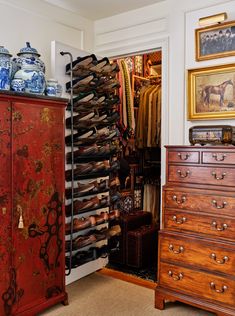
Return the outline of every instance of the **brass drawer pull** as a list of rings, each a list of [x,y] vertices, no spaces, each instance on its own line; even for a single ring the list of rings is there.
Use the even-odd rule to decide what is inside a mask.
[[[173,195],[172,200],[173,198],[173,202],[174,201],[178,204],[183,204],[186,200],[186,196],[182,195],[180,200],[179,201],[176,195]]]
[[[227,204],[227,202],[225,201],[221,203],[223,204],[219,205],[218,205],[216,200],[212,200],[212,205],[218,209],[224,209]]]
[[[179,250],[174,250],[174,247],[171,243],[168,248],[170,252],[173,252],[175,254],[179,254],[184,252],[184,247],[183,246],[179,246]]]
[[[174,281],[178,281],[183,279],[183,273],[179,273],[178,275],[173,273],[170,269],[168,272],[168,274]]]
[[[215,291],[217,293],[224,293],[227,289],[228,291],[228,286],[225,285],[220,288],[222,289],[216,289],[216,286],[214,282],[211,282],[210,285],[211,289]]]
[[[184,154],[180,153],[178,153],[178,157],[182,160],[187,160],[190,156],[190,154],[188,153]]]
[[[191,172],[187,170],[184,175],[181,170],[177,170],[178,175],[182,178],[184,178],[188,177],[188,176],[190,173]]]
[[[214,170],[211,174],[213,176],[215,176],[213,177],[217,180],[223,180],[225,178],[226,174],[226,172],[223,172],[221,175],[221,177],[217,176],[217,174]]]
[[[222,154],[219,159],[219,155],[215,153],[211,155],[213,156],[212,157],[217,161],[224,161],[227,155],[226,154]]]
[[[182,219],[177,220],[177,216],[173,216],[172,218],[175,223],[178,224],[182,224],[186,222],[187,218],[185,217],[180,218]]]
[[[222,264],[226,264],[224,263],[228,262],[229,258],[228,256],[224,256],[222,260],[217,259],[215,252],[214,254],[213,252],[210,256],[210,258],[214,260],[215,261],[217,262],[215,263]]]
[[[214,220],[211,224],[211,228],[214,229],[216,229],[218,231],[223,231],[227,229],[228,227],[228,225],[224,223],[225,224],[222,224],[219,228],[217,222],[215,221]]]

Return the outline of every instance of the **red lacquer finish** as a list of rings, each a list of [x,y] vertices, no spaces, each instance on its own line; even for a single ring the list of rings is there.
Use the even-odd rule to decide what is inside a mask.
[[[0,95],[0,98],[9,102],[0,102],[0,113],[5,112],[8,118],[2,122],[1,129],[5,127],[8,132],[5,137],[4,153],[6,157],[0,156],[1,162],[0,166],[1,172],[4,176],[4,180],[0,177],[1,202],[1,196],[8,195],[8,199],[3,201],[0,205],[0,216],[4,218],[4,228],[0,228],[1,238],[11,237],[8,248],[6,244],[4,249],[0,248],[9,260],[3,264],[6,270],[3,282],[0,282],[1,299],[0,304],[0,315],[9,316],[34,316],[40,311],[58,302],[64,302],[68,299],[65,290],[64,245],[64,108],[67,102],[52,99],[4,95]],[[3,216],[1,207],[6,207],[7,211]],[[1,258],[0,265],[2,271]]]

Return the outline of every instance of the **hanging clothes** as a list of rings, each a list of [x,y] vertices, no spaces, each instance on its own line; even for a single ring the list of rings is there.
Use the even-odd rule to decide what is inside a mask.
[[[133,96],[132,94],[131,83],[129,72],[125,60],[122,59],[118,61],[118,62],[120,69],[121,78],[122,86],[122,113],[121,118],[122,116],[124,126],[129,128],[134,134],[135,130],[134,107]]]
[[[160,132],[161,124],[161,85],[151,85],[147,87],[143,87],[140,92],[140,101],[139,108],[137,125],[136,130],[136,144],[137,148],[142,149],[147,147],[151,148],[152,147],[160,147],[161,131]]]

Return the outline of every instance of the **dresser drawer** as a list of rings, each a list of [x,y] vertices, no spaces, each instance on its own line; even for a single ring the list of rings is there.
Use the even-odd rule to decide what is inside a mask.
[[[206,152],[202,152],[202,163],[207,164],[233,164],[234,166],[235,162],[235,152],[213,151],[204,151]]]
[[[184,151],[178,150],[180,151],[169,151],[168,154],[168,160],[169,162],[190,163],[199,163],[199,159],[200,155],[199,156],[199,151]]]
[[[235,216],[235,197],[223,195],[220,194],[223,192],[218,192],[219,194],[213,191],[209,192],[209,189],[206,193],[205,190],[178,190],[177,189],[169,190],[164,189],[164,206],[167,208],[183,209],[186,210],[201,212],[205,213],[205,212],[214,214],[215,215],[222,215]]]
[[[160,276],[159,283],[165,287],[175,290],[182,293],[198,296],[205,299],[209,300],[213,300],[222,305],[234,305],[235,291],[235,281],[231,278],[227,278],[200,271],[196,271],[191,269],[178,266],[161,262],[160,265]]]
[[[183,232],[186,231],[205,235],[213,237],[222,238],[230,240],[235,240],[235,219],[214,216],[204,215],[199,214],[195,213],[164,209],[164,228],[171,230],[179,231]]]
[[[176,234],[172,234],[161,232],[159,235],[159,240],[160,244],[159,253],[162,260],[171,261],[172,263],[177,262],[178,264],[182,262],[186,265],[192,266],[211,271],[211,272],[215,271],[224,273],[226,274],[235,275],[235,246],[231,245],[227,245],[209,240],[203,240],[191,237],[185,235],[181,237]]]
[[[195,166],[173,165],[169,165],[168,180],[170,182],[174,182],[192,184],[203,184],[223,186],[235,186],[235,169],[222,167],[221,168],[217,167],[216,168],[212,167],[199,167]]]

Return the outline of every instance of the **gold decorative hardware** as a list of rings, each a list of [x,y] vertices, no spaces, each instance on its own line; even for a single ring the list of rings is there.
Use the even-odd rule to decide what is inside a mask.
[[[183,273],[179,273],[178,275],[173,273],[170,269],[168,272],[168,274],[174,281],[178,281],[183,279]]]
[[[213,156],[212,157],[217,161],[224,161],[227,155],[226,154],[222,154],[219,158],[219,155],[215,153],[211,155]]]
[[[187,160],[190,156],[190,154],[188,153],[184,154],[180,153],[178,153],[178,157],[182,160]]]
[[[23,211],[21,206],[19,205],[17,205],[17,211],[18,211],[20,216],[19,219],[18,227],[19,229],[23,229],[24,228],[23,215]]]
[[[175,223],[178,224],[182,224],[186,222],[187,218],[186,217],[182,217],[182,218],[178,220],[177,217],[178,216],[173,216],[172,218]]]
[[[228,262],[229,258],[228,256],[224,256],[222,259],[222,260],[217,259],[217,257],[215,253],[211,253],[213,254],[210,254],[210,258],[214,260],[214,262],[215,260],[217,264],[226,264],[224,263]]]
[[[220,23],[224,22],[227,18],[227,14],[228,13],[225,12],[221,13],[213,15],[200,18],[199,19],[199,24],[200,26],[204,26],[212,24]]]
[[[215,176],[213,177],[217,180],[223,180],[225,178],[226,174],[226,172],[223,172],[221,175],[221,177],[217,176],[217,174],[214,170],[211,174],[213,176]]]
[[[174,250],[174,247],[171,243],[168,248],[169,250],[170,251],[174,253],[175,254],[179,254],[184,252],[184,247],[183,246],[179,246],[179,250]]]
[[[212,200],[212,205],[218,209],[222,209],[225,208],[226,204],[227,206],[227,202],[224,201],[224,203],[223,201],[221,205],[218,205],[216,200]]]
[[[7,208],[6,207],[2,207],[2,214],[5,215],[6,215],[7,211]]]
[[[223,231],[227,229],[228,227],[228,225],[224,223],[225,224],[222,224],[219,228],[217,222],[215,221],[214,220],[211,224],[211,228],[214,229],[216,229],[218,231]]]
[[[228,286],[225,285],[220,288],[222,289],[217,289],[215,283],[214,282],[210,282],[210,286],[212,290],[213,290],[217,293],[223,293],[228,290]]]
[[[176,195],[173,195],[172,199],[178,204],[183,204],[186,200],[186,196],[182,195],[180,200],[179,201]]]
[[[182,178],[184,178],[188,177],[188,176],[190,173],[191,172],[187,170],[184,175],[181,170],[177,170],[178,175]]]

